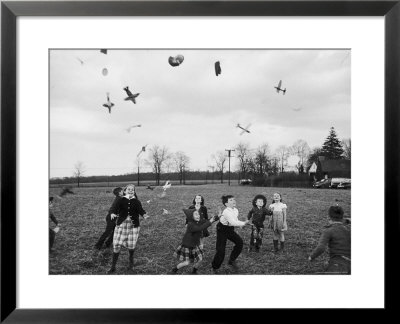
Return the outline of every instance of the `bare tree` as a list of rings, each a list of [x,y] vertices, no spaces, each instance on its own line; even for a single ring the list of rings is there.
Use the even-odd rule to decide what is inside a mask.
[[[189,165],[190,159],[184,152],[178,151],[173,156],[173,160],[175,164],[176,168],[180,175],[180,184],[185,183],[184,176],[185,171],[188,167]]]
[[[263,176],[267,173],[269,166],[269,160],[270,150],[268,144],[264,143],[256,149],[254,157],[254,163],[256,168],[256,172],[261,176]]]
[[[287,162],[288,158],[290,155],[290,150],[287,146],[283,145],[280,145],[276,150],[276,157],[278,158],[280,173],[284,172],[284,167],[287,166]]]
[[[245,178],[249,168],[249,164],[248,162],[251,157],[251,151],[248,143],[239,143],[235,148],[236,153],[237,151],[237,156],[239,160],[239,173],[240,171],[239,182],[241,178]]]
[[[290,147],[290,151],[292,155],[296,155],[299,159],[299,163],[298,161],[296,168],[297,167],[299,173],[304,173],[305,168],[305,164],[307,161],[308,157],[310,153],[310,148],[306,141],[299,139]]]
[[[152,168],[156,176],[156,184],[158,185],[160,184],[160,180],[162,169],[165,163],[169,160],[170,156],[168,150],[164,145],[162,148],[157,145],[156,145],[149,149],[149,158],[147,162]]]
[[[349,138],[347,139],[343,139],[342,142],[342,146],[344,151],[343,156],[345,158],[351,160],[351,139]]]
[[[224,151],[219,151],[214,155],[212,157],[214,160],[216,165],[216,169],[221,173],[221,183],[223,183],[223,173],[225,168],[225,164],[227,160],[227,156],[226,156]]]
[[[80,178],[84,175],[85,171],[85,167],[83,163],[84,162],[78,161],[74,166],[74,174],[73,174],[77,179],[77,184],[79,188],[80,186]]]

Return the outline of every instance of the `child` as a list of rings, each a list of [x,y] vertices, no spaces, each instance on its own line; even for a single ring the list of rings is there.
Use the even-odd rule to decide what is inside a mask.
[[[328,213],[329,215],[329,225],[325,226],[325,229],[320,238],[318,246],[313,251],[307,260],[312,261],[325,251],[327,246],[329,249],[329,262],[325,273],[344,274],[351,274],[351,226],[349,221],[343,221],[344,210],[339,206],[330,206]]]
[[[53,205],[54,197],[49,197],[49,216],[51,220],[56,226],[54,229],[49,228],[49,251],[52,252],[53,250],[52,248],[54,244],[55,238],[56,233],[59,231],[60,224],[59,223],[55,217],[52,211]]]
[[[146,212],[143,208],[135,193],[135,187],[133,184],[129,184],[124,191],[124,195],[115,205],[110,208],[111,220],[116,218],[116,227],[114,231],[113,244],[113,254],[112,265],[108,273],[110,274],[116,272],[116,266],[121,248],[123,245],[127,247],[129,251],[129,265],[128,270],[133,270],[133,257],[139,234],[140,228],[139,216],[141,215],[144,219],[148,218]],[[120,216],[117,216],[118,212]]]
[[[121,198],[123,194],[123,188],[119,187],[118,187],[113,190],[113,194],[115,195],[115,198],[112,204],[112,206],[107,214],[106,219],[106,228],[104,232],[99,239],[95,245],[95,249],[101,250],[102,246],[105,241],[105,246],[106,248],[110,247],[112,243],[115,225],[115,221],[116,219],[111,220],[111,213],[110,211],[113,206],[116,205]]]
[[[193,200],[192,205],[188,207],[190,209],[194,209],[199,212],[201,221],[202,220],[208,220],[208,212],[207,208],[204,204],[204,198],[200,195],[196,195]],[[202,235],[200,239],[200,246],[202,250],[204,246],[204,238],[209,236],[210,235],[207,228],[202,231]],[[186,225],[188,221],[186,218]]]
[[[247,216],[248,220],[252,220],[252,229],[249,249],[250,253],[254,247],[256,252],[259,252],[262,242],[264,223],[266,216],[271,216],[272,212],[265,207],[267,202],[266,196],[260,194],[255,196],[252,202],[253,208],[249,212]]]
[[[237,220],[239,212],[236,208],[236,202],[234,196],[230,195],[226,195],[221,197],[223,205],[226,207],[222,213],[217,226],[216,253],[212,262],[212,270],[214,274],[217,274],[219,269],[225,258],[225,251],[227,240],[231,241],[235,244],[230,256],[228,263],[236,272],[238,268],[236,261],[242,250],[243,246],[243,239],[234,231],[235,227],[242,227],[248,224],[250,220],[242,221]]]
[[[192,271],[192,274],[197,274],[198,267],[201,262],[203,258],[203,251],[200,245],[200,239],[202,235],[203,230],[211,226],[212,222],[216,221],[218,216],[213,216],[211,220],[201,219],[199,211],[191,209],[185,210],[184,208],[185,215],[186,213],[188,223],[186,228],[186,232],[181,243],[174,252],[174,256],[181,262],[173,268],[171,273],[176,274],[178,270],[190,264],[190,263],[194,263]]]
[[[270,204],[269,208],[272,213],[271,221],[269,226],[273,231],[273,235],[274,253],[278,252],[278,239],[280,242],[280,247],[281,251],[284,251],[284,243],[285,239],[284,237],[284,233],[287,229],[287,223],[286,219],[287,211],[287,205],[282,202],[282,198],[280,193],[274,193],[273,198],[274,203]]]

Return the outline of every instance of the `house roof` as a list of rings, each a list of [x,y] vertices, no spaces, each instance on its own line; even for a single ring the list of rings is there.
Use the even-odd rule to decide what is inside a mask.
[[[325,172],[340,171],[350,171],[351,167],[351,161],[349,160],[342,159],[340,160],[322,160],[320,161],[321,165],[321,170]]]

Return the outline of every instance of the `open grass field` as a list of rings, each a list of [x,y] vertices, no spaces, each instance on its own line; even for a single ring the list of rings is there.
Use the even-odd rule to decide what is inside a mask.
[[[141,219],[141,229],[135,253],[135,266],[133,271],[127,271],[128,251],[122,248],[117,267],[116,275],[146,275],[168,274],[176,263],[173,254],[174,250],[180,243],[185,232],[185,218],[182,208],[188,208],[196,194],[203,195],[210,216],[222,206],[220,197],[224,194],[234,194],[239,212],[239,219],[245,220],[248,212],[252,208],[251,201],[255,195],[261,193],[267,197],[267,206],[271,203],[273,193],[278,191],[282,194],[283,200],[288,206],[287,218],[288,228],[285,237],[285,252],[273,253],[272,233],[266,228],[264,232],[263,245],[260,253],[248,252],[248,247],[251,229],[247,227],[236,230],[244,241],[244,248],[237,261],[240,268],[238,274],[248,275],[255,274],[312,274],[322,271],[328,256],[326,253],[310,264],[307,260],[309,253],[315,248],[324,225],[328,223],[327,211],[330,206],[336,203],[343,207],[346,217],[351,217],[351,190],[322,189],[275,188],[210,184],[198,186],[172,186],[163,199],[158,196],[163,189],[148,190],[144,187],[135,188],[139,199],[150,217],[146,220]],[[93,247],[106,227],[105,216],[114,199],[112,188],[98,187],[96,188],[74,188],[75,195],[68,195],[61,199],[56,199],[52,210],[62,226],[55,239],[54,250],[49,257],[49,274],[60,274],[104,275],[111,265],[112,249],[105,249],[98,252]],[[200,275],[210,275],[211,262],[215,252],[216,222],[209,229],[210,237],[206,238],[204,247],[205,257],[199,271]],[[224,263],[221,268],[221,274],[234,274],[226,263],[233,245],[228,241]],[[59,195],[60,188],[50,188],[50,195]],[[191,272],[190,266],[178,272],[185,275]],[[170,212],[166,215],[161,212],[163,208]],[[155,199],[148,204],[148,199]]]

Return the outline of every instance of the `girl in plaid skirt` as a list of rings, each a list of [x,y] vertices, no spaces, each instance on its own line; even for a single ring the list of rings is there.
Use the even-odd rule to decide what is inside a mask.
[[[140,230],[139,216],[141,216],[145,219],[148,217],[135,193],[135,186],[131,184],[124,189],[125,195],[114,205],[110,208],[111,219],[117,218],[114,232],[113,243],[113,256],[111,269],[107,273],[112,273],[116,271],[116,265],[122,245],[123,246],[127,247],[129,251],[129,270],[133,269],[133,257]],[[119,215],[117,216],[118,211],[119,211]]]
[[[172,269],[172,274],[176,274],[178,270],[184,267],[189,265],[190,263],[194,263],[193,267],[192,274],[197,274],[198,267],[201,262],[203,258],[203,251],[200,245],[200,240],[203,230],[211,226],[212,222],[218,220],[218,215],[213,216],[210,220],[205,220],[205,219],[200,222],[200,214],[197,210],[190,209],[184,211],[187,217],[188,223],[186,228],[186,232],[183,238],[182,242],[177,248],[174,253],[174,257],[175,257],[181,262]]]

